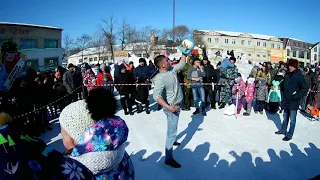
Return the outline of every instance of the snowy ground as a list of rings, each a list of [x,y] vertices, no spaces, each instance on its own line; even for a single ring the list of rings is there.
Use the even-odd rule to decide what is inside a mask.
[[[200,115],[192,116],[192,112],[181,112],[178,130],[179,142],[183,143],[173,152],[176,160],[182,164],[182,169],[174,169],[164,165],[164,154],[166,127],[166,119],[163,111],[155,111],[157,106],[154,102],[151,107],[152,111],[150,115],[143,113],[132,116],[124,116],[123,111],[119,111],[117,114],[125,119],[130,130],[127,149],[135,166],[136,179],[161,180],[181,179],[185,180],[224,179],[243,179],[247,180],[256,179],[274,179],[281,180],[294,179],[301,180],[311,178],[320,173],[320,122],[311,122],[300,114],[298,114],[295,134],[293,138],[290,142],[286,142],[282,141],[283,136],[275,135],[274,132],[277,131],[281,124],[282,114],[272,115],[257,115],[253,113],[251,117],[244,117],[241,115],[236,119],[232,116],[228,117],[223,115],[223,110],[212,110],[208,112],[208,116],[204,117]],[[43,135],[42,139],[58,150],[63,151],[64,149],[61,139],[59,125],[57,121],[54,124],[54,130]],[[246,73],[245,68],[240,68]]]

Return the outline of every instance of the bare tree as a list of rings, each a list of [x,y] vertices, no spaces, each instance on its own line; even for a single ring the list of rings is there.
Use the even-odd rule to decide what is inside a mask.
[[[137,33],[134,27],[133,27],[124,20],[123,19],[121,26],[120,24],[118,35],[118,39],[120,42],[121,46],[121,50],[124,50],[128,44],[132,43],[136,40],[137,36]]]
[[[203,38],[204,33],[203,35],[203,32],[195,30],[194,30],[192,35],[195,42],[195,45],[205,45],[205,41],[204,43],[202,36]]]
[[[151,45],[152,45],[150,41],[151,30],[152,30],[151,26],[147,26],[140,29],[137,34],[137,42],[134,47],[134,51],[138,51],[146,53],[148,58],[151,49],[152,49]]]
[[[104,28],[103,26],[100,26],[101,29],[106,39],[106,42],[109,48],[110,48],[111,54],[111,59],[114,60],[114,46],[116,42],[116,21],[114,17],[112,16],[110,16],[109,20],[102,20],[104,24]]]
[[[102,56],[106,51],[106,40],[104,35],[100,33],[96,33],[93,37],[92,41],[90,45],[92,47],[96,48],[96,49],[98,53],[99,61],[101,56],[102,58]],[[103,60],[104,62],[104,59]]]
[[[81,36],[77,38],[76,44],[77,46],[81,51],[82,60],[83,60],[84,52],[84,50],[88,48],[91,42],[92,38],[87,34],[85,34],[81,35]]]
[[[174,41],[178,43],[182,42],[185,38],[190,37],[191,33],[190,35],[190,31],[189,28],[185,25],[180,25],[178,26],[177,26],[173,29],[175,36],[176,39]]]
[[[71,54],[71,51],[74,44],[74,40],[68,35],[65,35],[63,39],[63,48],[62,61],[65,63],[67,63],[67,56],[68,58]]]

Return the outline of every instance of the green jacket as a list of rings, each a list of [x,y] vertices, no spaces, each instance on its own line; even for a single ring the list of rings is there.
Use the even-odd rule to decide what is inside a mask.
[[[190,83],[191,81],[187,79],[187,76],[189,68],[193,66],[189,63],[186,63],[186,64],[183,70],[184,82],[185,83]],[[192,86],[190,85],[185,86],[188,88],[192,88]]]

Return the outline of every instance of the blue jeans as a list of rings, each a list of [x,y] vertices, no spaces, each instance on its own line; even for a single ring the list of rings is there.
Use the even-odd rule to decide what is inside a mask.
[[[286,108],[284,110],[283,118],[282,127],[280,131],[284,133],[285,135],[286,133],[286,137],[292,138],[293,136],[296,123],[297,110],[290,110]],[[290,128],[288,132],[287,133],[287,128],[289,121],[290,119]]]
[[[194,86],[193,85],[192,90],[194,101],[195,107],[198,108],[200,109],[198,110],[203,110],[205,101],[205,91],[203,87],[204,86]],[[199,93],[200,97],[198,95]]]
[[[165,150],[166,156],[166,160],[172,159],[173,157],[173,153],[172,155],[173,149],[173,145],[176,140],[177,134],[177,129],[179,118],[179,112],[177,112],[173,113],[164,108],[163,109],[163,110],[167,117],[167,127],[166,144],[166,152]]]

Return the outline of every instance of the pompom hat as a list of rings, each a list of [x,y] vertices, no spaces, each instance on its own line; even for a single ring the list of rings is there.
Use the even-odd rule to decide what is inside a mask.
[[[61,126],[74,140],[78,141],[79,137],[84,133],[87,128],[93,124],[94,124],[94,120],[91,117],[89,112],[86,107],[87,105],[85,101],[81,100],[76,102],[72,103],[64,108],[60,115],[59,120]]]

